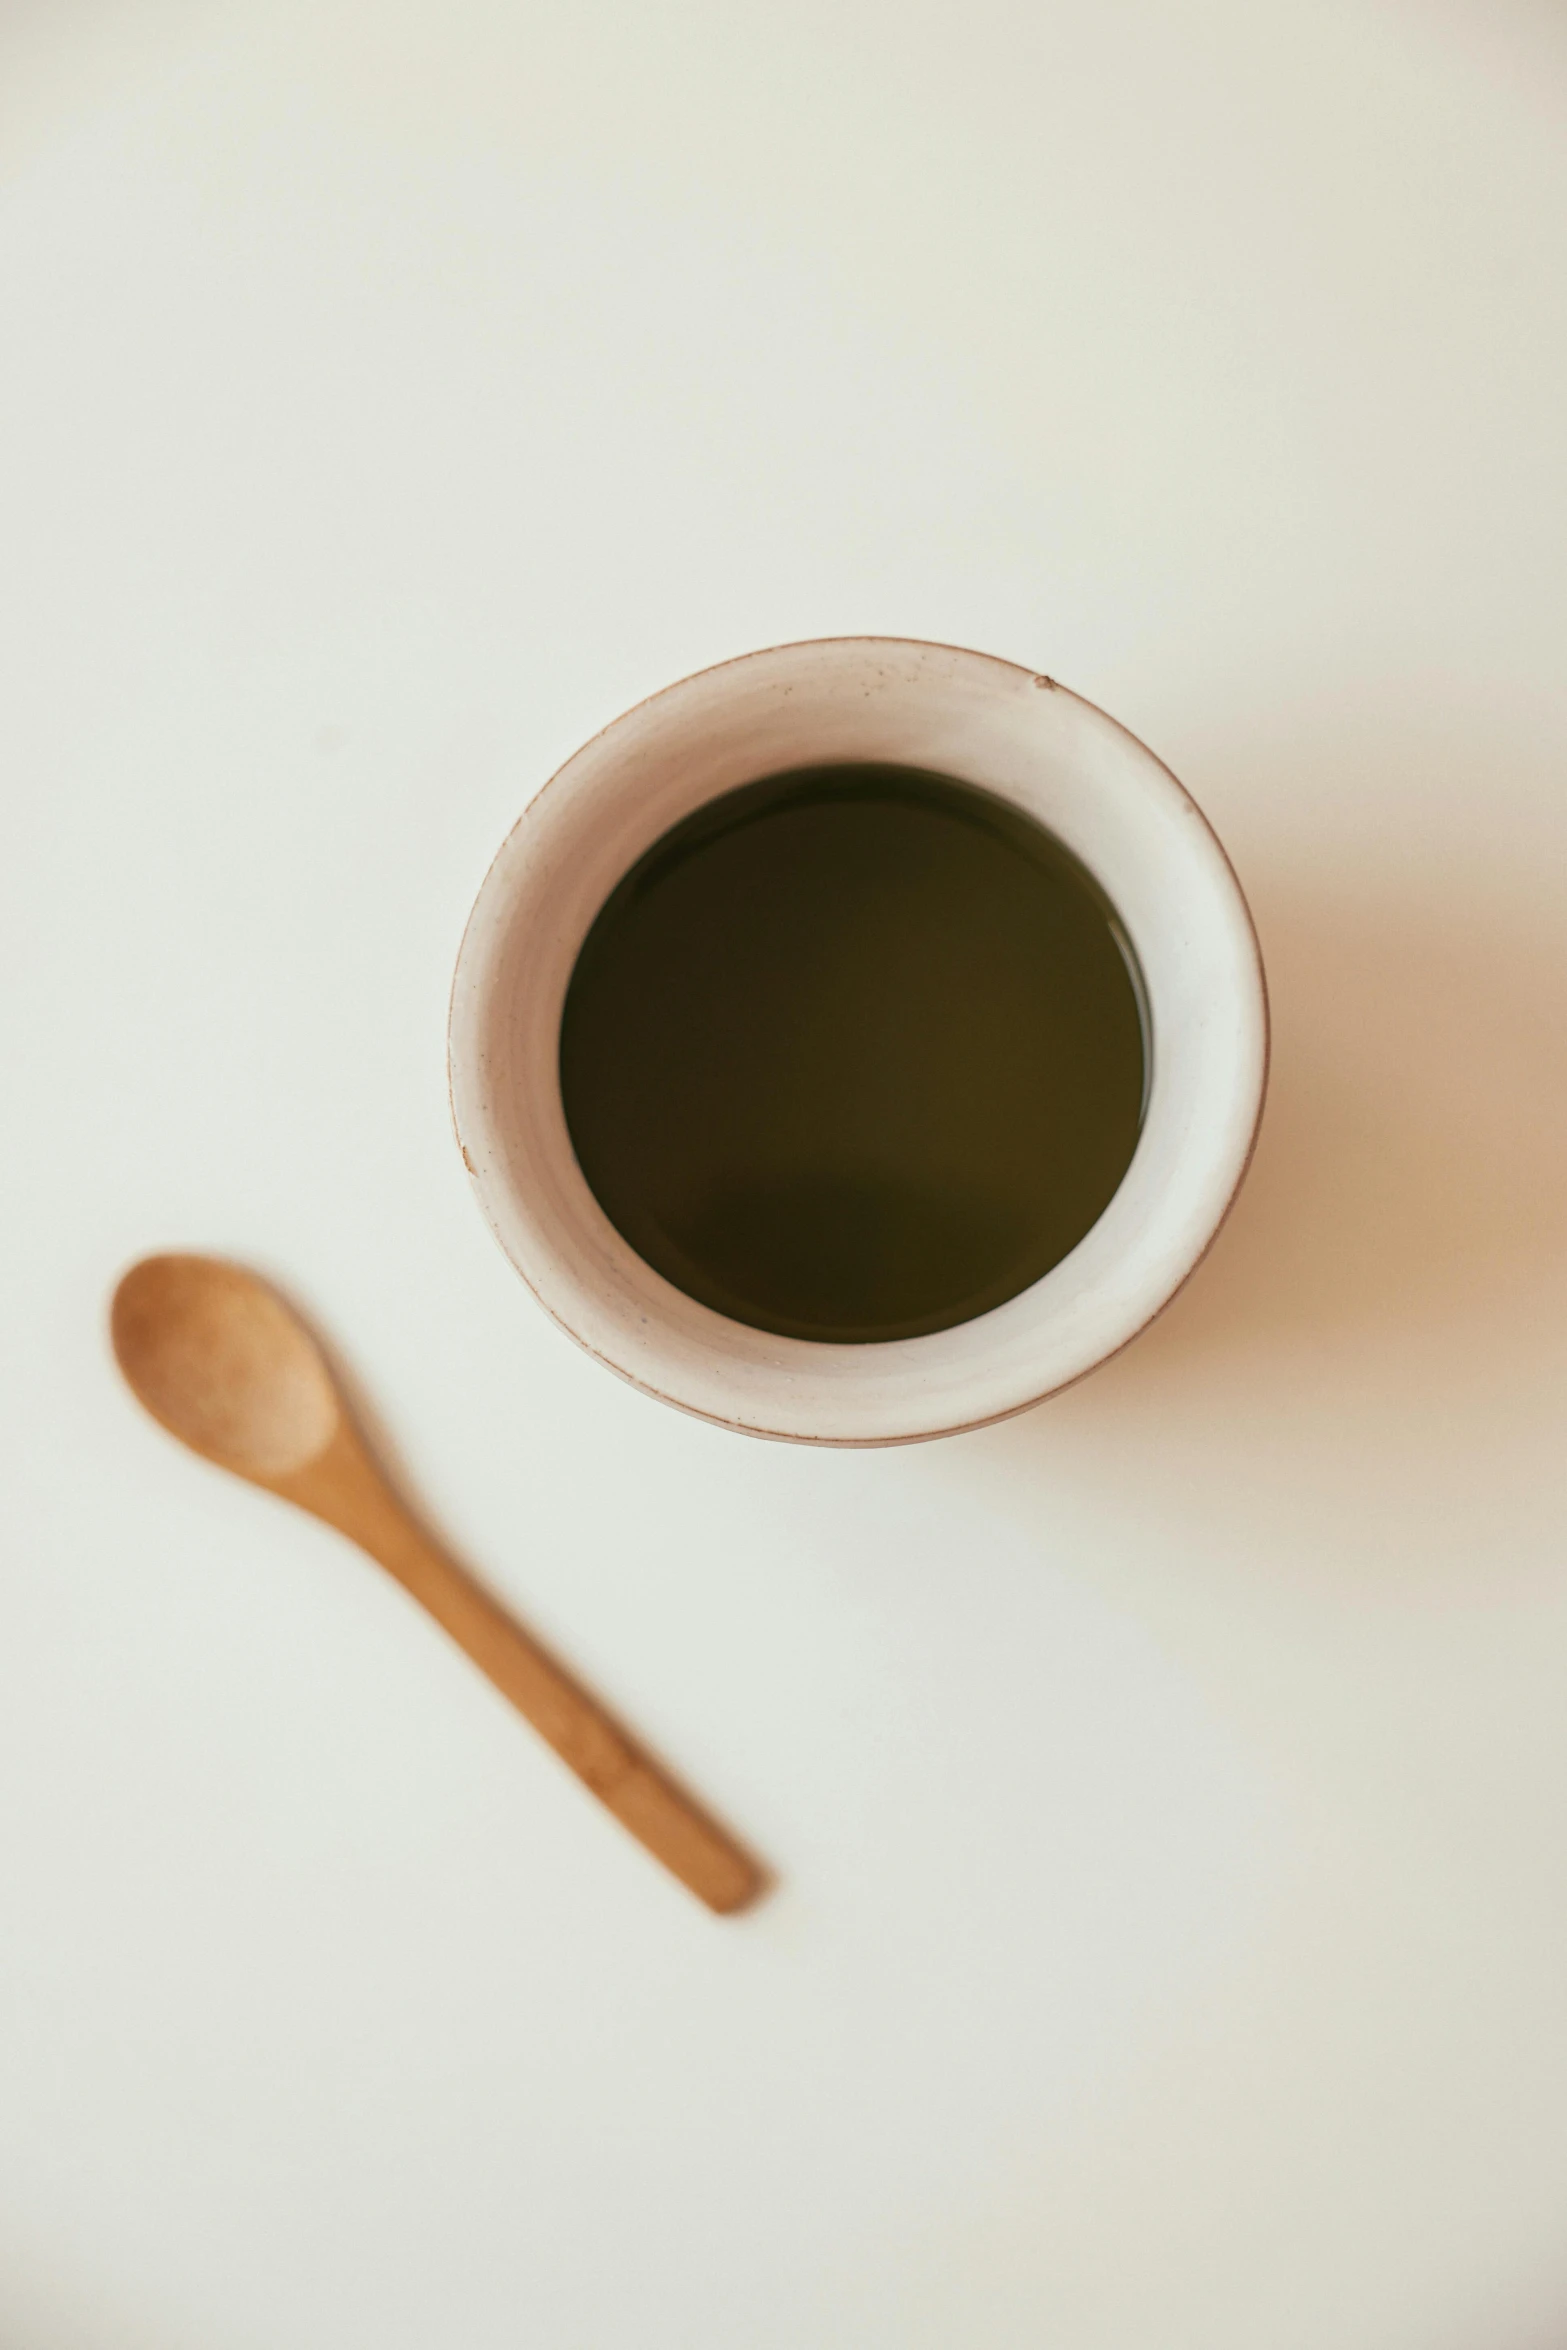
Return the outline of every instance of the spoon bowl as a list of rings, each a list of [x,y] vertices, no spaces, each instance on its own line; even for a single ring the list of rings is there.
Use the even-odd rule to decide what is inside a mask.
[[[120,1282],[111,1307],[111,1338],[120,1369],[139,1400],[164,1427],[204,1457],[245,1477],[270,1478],[301,1469],[327,1450],[344,1417],[334,1384],[314,1338],[273,1291],[243,1267],[189,1255],[161,1255],[142,1260]]]

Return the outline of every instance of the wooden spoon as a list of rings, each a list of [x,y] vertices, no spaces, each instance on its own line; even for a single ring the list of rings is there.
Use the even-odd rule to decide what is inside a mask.
[[[617,1818],[685,1885],[718,1913],[737,1911],[759,1890],[761,1876],[753,1862],[664,1777],[613,1722],[468,1574],[437,1548],[386,1484],[354,1428],[325,1360],[310,1333],[277,1294],[241,1267],[189,1254],[145,1258],[123,1277],[112,1300],[111,1329],[115,1356],[134,1394],[163,1427],[203,1457],[313,1513],[360,1545],[423,1605]]]

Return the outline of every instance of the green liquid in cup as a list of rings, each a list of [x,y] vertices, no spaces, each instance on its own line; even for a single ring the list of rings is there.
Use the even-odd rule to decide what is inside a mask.
[[[560,1078],[567,1123],[583,1174],[613,1224],[643,1259],[678,1288],[732,1320],[784,1335],[845,1343],[893,1340],[943,1330],[1005,1303],[1058,1264],[1096,1224],[1124,1177],[1138,1140],[1149,1070],[1142,985],[1113,909],[1083,867],[1050,835],[1008,804],[952,779],[900,766],[848,765],[799,770],[748,785],[708,805],[660,839],[623,879],[595,919],[572,974],[561,1025]]]

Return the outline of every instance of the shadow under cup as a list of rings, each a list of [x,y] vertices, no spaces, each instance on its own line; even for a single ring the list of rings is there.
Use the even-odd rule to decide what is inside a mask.
[[[897,639],[846,639],[771,648],[686,679],[630,711],[577,753],[528,807],[494,862],[466,928],[453,986],[449,1048],[453,1120],[481,1207],[507,1255],[552,1316],[596,1358],[657,1398],[748,1433],[837,1445],[909,1442],[1004,1417],[1083,1374],[1151,1320],[1205,1251],[1245,1172],[1263,1099],[1267,1038],[1265,991],[1250,916],[1222,849],[1182,787],[1132,735],[1049,679],[976,653]]]

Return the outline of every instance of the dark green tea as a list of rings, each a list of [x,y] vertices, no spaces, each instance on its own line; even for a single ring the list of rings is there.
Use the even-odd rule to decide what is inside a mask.
[[[1141,980],[1112,906],[1075,858],[1008,803],[935,773],[856,764],[793,771],[731,791],[667,833],[624,878],[596,917],[570,979],[559,1044],[562,1099],[579,1166],[611,1221],[642,1258],[682,1290],[728,1317],[775,1333],[840,1342],[884,1341],[942,1330],[998,1306],[1040,1278],[1086,1236],[1120,1185],[1137,1143],[1149,1069]]]

